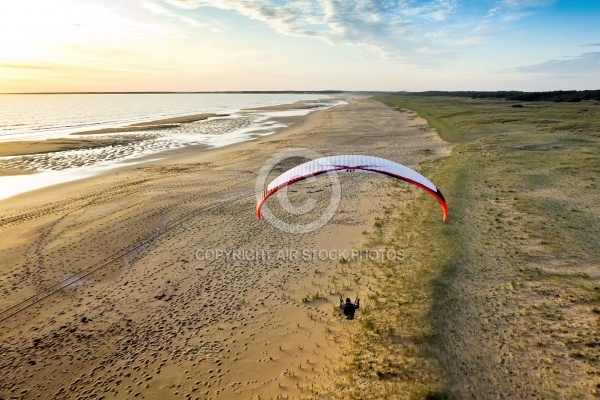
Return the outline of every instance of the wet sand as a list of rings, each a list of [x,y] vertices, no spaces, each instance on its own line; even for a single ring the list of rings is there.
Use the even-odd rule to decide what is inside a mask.
[[[273,154],[291,148],[308,148],[323,155],[359,153],[388,158],[418,169],[418,162],[447,153],[448,147],[412,113],[399,113],[373,100],[353,99],[349,104],[295,118],[295,125],[273,135],[215,150],[206,151],[174,150],[162,161],[126,167],[110,174],[39,190],[0,202],[1,261],[0,270],[0,397],[33,398],[240,398],[311,395],[313,388],[329,384],[355,325],[341,317],[336,307],[339,294],[351,297],[369,292],[369,283],[356,278],[355,265],[319,255],[305,258],[293,252],[360,249],[377,216],[393,199],[386,195],[391,180],[366,174],[342,174],[342,200],[332,220],[317,231],[304,234],[288,234],[255,217],[254,190],[258,171]],[[298,184],[289,195],[299,205],[310,198],[317,199],[316,214],[328,205],[332,187],[327,178]],[[299,222],[308,216],[290,216],[270,200],[273,214]],[[238,257],[215,256],[217,251],[242,251]]]
[[[83,149],[90,149],[123,144],[135,141],[145,140],[145,137],[127,137],[111,136],[113,137],[95,138],[70,138],[50,139],[39,141],[13,141],[0,143],[0,157],[50,153],[52,152]],[[84,131],[71,134],[72,135],[92,135],[141,132],[168,129],[172,128],[180,124],[195,122],[205,120],[212,117],[222,117],[227,115],[205,113],[150,121],[132,124],[127,126]]]
[[[194,122],[205,120],[212,117],[223,117],[228,115],[226,114],[203,113],[205,114],[197,114],[185,116],[162,119],[145,122],[131,124],[123,127],[107,128],[84,131],[71,134],[74,135],[105,134],[114,133],[126,133],[157,130],[168,129],[178,125],[178,124]]]
[[[92,167],[101,164],[105,165],[126,160],[147,158],[150,154],[154,159],[156,154],[179,148],[187,147],[190,152],[200,147],[218,147],[270,134],[283,127],[294,124],[302,114],[329,107],[340,102],[340,97],[314,100],[249,109],[242,109],[235,115],[208,113],[195,114],[136,123],[124,126],[81,131],[59,138],[52,138],[44,140],[21,140],[0,142],[0,177],[15,175],[30,174],[40,171],[58,171],[81,167]],[[0,200],[10,196],[0,193]]]
[[[146,139],[142,137],[136,138],[109,137],[109,138],[86,139],[78,138],[51,139],[40,141],[15,141],[0,143],[0,157],[52,153],[52,152],[73,150],[86,149],[91,149],[117,145]]]

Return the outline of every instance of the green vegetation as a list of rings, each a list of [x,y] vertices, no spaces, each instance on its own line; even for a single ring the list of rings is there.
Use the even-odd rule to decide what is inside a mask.
[[[375,98],[400,111],[414,110],[454,146],[452,154],[421,165],[420,170],[432,178],[445,195],[449,205],[449,221],[441,225],[438,208],[426,200],[401,203],[414,195],[402,187],[393,188],[401,206],[388,208],[376,223],[371,245],[404,250],[405,260],[373,263],[363,271],[374,279],[377,289],[357,320],[360,325],[336,389],[345,398],[402,398],[427,399],[474,398],[556,398],[588,398],[600,395],[600,138],[600,104],[538,102],[513,108],[514,102],[460,97],[426,97],[385,95]]]
[[[525,134],[542,133],[555,133],[593,138],[600,138],[599,120],[600,102],[580,103],[568,103],[536,102],[523,104],[502,100],[478,100],[456,97],[442,96],[429,98],[412,96],[378,96],[377,98],[399,110],[408,109],[414,111],[427,120],[431,128],[435,129],[443,139],[453,143],[471,142],[479,138],[491,138],[499,135],[513,133]],[[512,107],[517,104],[524,107]]]
[[[569,91],[530,92],[512,91],[458,91],[454,92],[438,91],[412,92],[406,92],[401,94],[404,96],[434,97],[440,96],[447,97],[460,97],[476,99],[487,99],[525,101],[542,101],[565,102],[577,102],[594,100],[600,102],[600,90],[589,90],[579,91],[571,90]]]

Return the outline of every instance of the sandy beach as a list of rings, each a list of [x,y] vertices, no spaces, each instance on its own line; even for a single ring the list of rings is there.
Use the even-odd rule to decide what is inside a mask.
[[[391,179],[347,173],[340,177],[343,198],[333,218],[322,229],[303,234],[288,234],[255,217],[255,187],[258,171],[273,155],[290,148],[306,148],[323,155],[364,154],[388,158],[418,170],[420,162],[446,155],[450,148],[412,112],[400,113],[372,99],[352,98],[349,104],[290,118],[294,125],[272,135],[218,149],[183,148],[168,152],[163,160],[125,167],[104,175],[51,187],[1,201],[0,327],[0,398],[241,398],[309,396],[313,388],[330,384],[355,325],[343,319],[336,307],[339,295],[365,298],[372,289],[369,283],[356,278],[354,263],[342,262],[335,255],[361,248],[376,218],[393,200],[387,194]],[[289,196],[300,204],[310,198],[317,199],[316,213],[326,206],[332,190],[327,178],[299,184]],[[272,201],[273,214],[301,222],[302,216],[288,216]],[[238,257],[226,256],[237,250]]]

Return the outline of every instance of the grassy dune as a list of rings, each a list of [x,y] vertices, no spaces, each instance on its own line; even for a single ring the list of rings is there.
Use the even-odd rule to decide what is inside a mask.
[[[404,249],[404,261],[371,263],[364,270],[376,288],[364,304],[345,364],[329,397],[360,398],[405,398],[424,399],[479,398],[597,398],[600,394],[600,161],[600,103],[519,103],[496,100],[477,100],[461,98],[380,96],[379,100],[401,112],[416,112],[454,146],[451,156],[434,159],[421,166],[421,171],[432,178],[445,195],[451,212],[447,223],[441,224],[441,211],[430,197],[400,183],[389,193],[398,201],[376,222],[369,247]]]

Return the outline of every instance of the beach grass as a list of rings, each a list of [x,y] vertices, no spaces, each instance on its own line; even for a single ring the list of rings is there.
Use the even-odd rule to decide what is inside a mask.
[[[416,193],[402,185],[389,185],[397,201],[376,222],[368,246],[404,249],[404,260],[369,263],[362,272],[371,278],[376,288],[362,309],[346,360],[332,392],[347,398],[404,398],[425,399],[525,397],[544,398],[590,398],[600,395],[600,211],[600,187],[600,103],[516,102],[443,97],[417,97],[388,95],[375,98],[400,112],[414,111],[454,147],[451,155],[422,163],[420,170],[441,189],[449,205],[449,220],[442,225],[439,207],[429,195]]]

